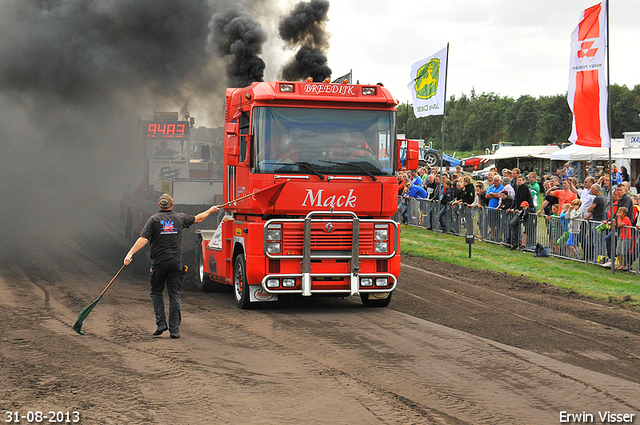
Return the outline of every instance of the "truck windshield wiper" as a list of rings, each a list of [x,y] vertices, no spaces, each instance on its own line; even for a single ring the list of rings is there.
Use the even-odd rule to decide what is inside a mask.
[[[325,176],[314,169],[307,163],[303,162],[294,162],[295,164],[299,166],[301,165],[317,176],[322,180],[326,179],[325,178]]]
[[[322,180],[324,180],[325,176],[314,169],[307,163],[303,162],[298,162],[294,161],[290,162],[283,162],[266,160],[265,163],[271,166],[281,166],[279,165],[286,166],[296,165],[299,167],[303,167],[318,177]]]
[[[359,168],[361,170],[374,181],[377,181],[377,178],[369,171],[363,167],[358,164],[354,163],[346,162],[338,162],[326,160],[318,160],[321,162],[329,163],[339,165],[349,165],[353,167]]]

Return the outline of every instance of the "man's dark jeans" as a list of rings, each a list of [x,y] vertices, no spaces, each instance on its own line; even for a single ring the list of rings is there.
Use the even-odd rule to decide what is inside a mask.
[[[170,332],[178,331],[181,323],[181,299],[180,292],[185,273],[181,261],[176,263],[164,263],[152,265],[149,278],[150,282],[151,294],[150,294],[154,309],[156,324],[158,328],[163,328],[167,326],[164,305],[163,294],[165,283],[169,297],[169,321],[168,325]]]

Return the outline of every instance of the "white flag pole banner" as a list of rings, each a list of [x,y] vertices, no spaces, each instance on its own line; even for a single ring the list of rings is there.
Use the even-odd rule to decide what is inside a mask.
[[[410,75],[411,81],[408,86],[413,96],[413,101],[414,113],[416,117],[421,117],[433,115],[443,115],[445,103],[445,95],[447,62],[447,46],[445,48],[433,55],[417,62],[413,64]]]

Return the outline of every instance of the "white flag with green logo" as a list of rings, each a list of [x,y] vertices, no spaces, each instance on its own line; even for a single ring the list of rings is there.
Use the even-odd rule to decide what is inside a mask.
[[[411,81],[408,87],[412,94],[413,100],[414,113],[416,117],[422,117],[432,115],[441,115],[444,113],[445,91],[446,72],[447,66],[447,46],[444,49],[429,57],[413,64],[410,75]]]

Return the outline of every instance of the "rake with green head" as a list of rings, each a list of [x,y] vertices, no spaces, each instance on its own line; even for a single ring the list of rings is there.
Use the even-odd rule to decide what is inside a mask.
[[[81,330],[83,322],[103,296],[118,276],[122,271],[126,265],[123,265],[120,269],[105,288],[96,300],[95,300],[81,311],[79,315],[77,320],[73,326],[73,330],[79,334],[84,335],[84,332]]]

